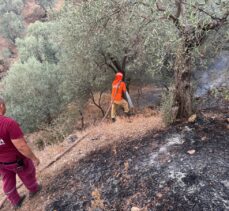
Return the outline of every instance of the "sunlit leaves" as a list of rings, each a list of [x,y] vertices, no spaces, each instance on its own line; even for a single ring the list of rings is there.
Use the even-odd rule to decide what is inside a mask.
[[[22,17],[18,15],[13,12],[7,12],[1,17],[0,22],[0,33],[6,38],[10,40],[15,43],[15,41],[17,37],[21,37],[23,35],[25,27],[24,28],[24,23]]]

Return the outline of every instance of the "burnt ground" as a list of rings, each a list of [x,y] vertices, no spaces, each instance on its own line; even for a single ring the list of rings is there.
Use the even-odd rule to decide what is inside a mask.
[[[229,114],[225,112],[214,112],[209,114],[206,112],[202,115],[193,123],[186,123],[173,125],[160,133],[154,133],[148,134],[140,140],[131,141],[127,140],[120,145],[116,146],[110,146],[90,154],[85,158],[76,163],[71,168],[67,167],[51,182],[46,191],[49,196],[49,203],[46,207],[46,211],[68,211],[85,210],[99,211],[103,210],[110,211],[129,211],[133,207],[138,207],[144,210],[167,210],[182,211],[186,210],[201,211],[201,210],[208,211],[212,210],[217,211],[229,210],[229,131],[226,119]],[[191,155],[186,151],[195,149],[195,153]]]

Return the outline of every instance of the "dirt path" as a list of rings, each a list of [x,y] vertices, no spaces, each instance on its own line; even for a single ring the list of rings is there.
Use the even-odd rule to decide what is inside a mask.
[[[98,126],[89,128],[82,133],[75,134],[80,138],[89,131],[91,131],[90,136],[83,141],[69,153],[51,167],[44,172],[40,176],[39,174],[39,179],[44,186],[44,190],[37,198],[30,202],[26,200],[25,205],[19,210],[44,210],[48,203],[50,203],[49,198],[50,198],[49,194],[46,194],[46,186],[50,185],[50,181],[60,172],[67,166],[71,166],[77,161],[81,159],[90,153],[98,150],[103,147],[111,144],[118,145],[122,142],[125,142],[127,139],[132,140],[137,137],[141,138],[147,133],[160,130],[164,128],[160,115],[155,111],[149,109],[146,116],[141,114],[133,117],[129,120],[124,118],[118,118],[116,123],[104,123]],[[43,151],[39,152],[38,155],[42,160],[42,164],[41,168],[48,163],[57,155],[65,150],[70,144],[66,141],[61,144],[48,147]],[[11,205],[7,202],[2,210],[9,210]],[[22,188],[20,191],[23,193],[26,191]]]

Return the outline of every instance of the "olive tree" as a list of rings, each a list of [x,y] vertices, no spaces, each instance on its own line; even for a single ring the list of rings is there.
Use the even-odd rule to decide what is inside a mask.
[[[166,48],[162,40],[157,37],[157,30],[150,31],[155,27],[154,17],[145,18],[145,13],[150,14],[150,9],[138,4],[134,4],[129,1],[113,1],[97,0],[95,1],[88,1],[77,4],[71,2],[66,7],[59,18],[59,27],[56,40],[61,43],[61,48],[62,52],[61,59],[60,68],[65,78],[62,91],[66,90],[63,95],[70,99],[75,98],[83,100],[90,98],[94,101],[93,93],[98,92],[102,93],[105,90],[110,90],[114,74],[118,71],[122,71],[126,79],[131,78],[132,82],[140,84],[148,81],[152,81],[152,69],[158,69],[159,60],[164,57],[164,53],[161,49],[157,54],[153,53],[158,47],[162,49]]]
[[[43,123],[49,123],[57,116],[55,116],[62,107],[62,97],[59,92],[59,87],[62,82],[62,76],[59,72],[58,64],[59,50],[57,43],[53,40],[52,33],[55,29],[55,23],[51,22],[43,23],[38,21],[29,26],[26,37],[15,40],[18,49],[20,60],[12,66],[8,72],[7,76],[3,79],[4,89],[9,108],[8,111],[11,115],[21,121],[24,127],[28,131],[37,129]]]
[[[32,131],[38,128],[40,124],[47,123],[51,123],[52,119],[56,117],[56,113],[57,114],[61,107],[61,97],[58,92],[58,87],[60,83],[60,77],[58,73],[56,64],[45,63],[41,63],[32,57],[27,60],[28,61],[21,63],[20,61],[12,66],[7,75],[3,80],[4,93],[7,103],[7,111],[10,115],[18,120],[26,131]]]
[[[24,1],[22,0],[1,0],[0,3],[0,14],[4,15],[2,14],[9,12],[14,12],[15,14],[20,15],[23,9],[24,5]]]
[[[47,12],[47,9],[52,7],[56,0],[35,0],[35,2],[39,5]]]
[[[23,62],[27,61],[30,57],[35,57],[38,61],[42,63],[44,62],[53,63],[57,64],[59,59],[58,60],[59,47],[52,36],[53,31],[55,31],[55,27],[56,27],[55,23],[51,22],[44,22],[36,21],[35,23],[30,25],[27,30],[26,37],[19,39],[16,40],[16,44],[19,51],[21,61]]]
[[[203,54],[209,46],[213,46],[211,36],[215,37],[215,31],[227,32],[226,27],[228,23],[228,1],[206,1],[200,2],[196,0],[173,0],[175,1],[165,0],[160,1],[154,0],[144,0],[140,1],[118,0],[113,1],[97,0],[90,0],[79,3],[76,1],[71,1],[70,5],[66,7],[60,19],[60,41],[65,56],[63,62],[71,71],[82,71],[90,78],[96,83],[96,79],[92,73],[97,73],[100,78],[121,70],[125,74],[138,78],[150,72],[153,76],[156,73],[164,74],[164,72],[168,73],[168,79],[174,79],[174,106],[177,110],[176,117],[181,118],[190,116],[193,112],[192,97],[192,73],[195,64],[199,60],[203,60]]]
[[[12,12],[7,12],[1,17],[0,22],[1,23],[0,28],[0,33],[6,38],[10,40],[14,43],[15,43],[17,37],[21,37],[24,33],[25,28],[23,20],[21,16],[16,14],[15,13],[11,11]]]
[[[157,12],[159,17],[161,17],[161,24],[168,25],[168,20],[170,25],[177,30],[174,35],[179,42],[175,51],[175,61],[174,68],[175,88],[174,105],[178,107],[177,117],[187,117],[191,115],[193,111],[192,101],[193,101],[192,85],[191,84],[195,53],[198,52],[198,57],[201,57],[201,48],[209,41],[208,38],[213,33],[227,26],[229,13],[229,2],[224,0],[220,1],[208,1],[186,0],[187,1],[179,0],[170,1],[166,0],[159,1],[156,1],[152,10]],[[148,7],[152,8],[151,1],[148,1]],[[227,28],[227,34],[228,32],[228,26]]]

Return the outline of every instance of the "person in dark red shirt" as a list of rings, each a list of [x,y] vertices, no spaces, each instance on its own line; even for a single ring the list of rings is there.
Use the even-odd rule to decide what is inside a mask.
[[[38,166],[40,162],[38,158],[34,154],[27,144],[24,137],[23,133],[19,125],[16,121],[11,118],[4,116],[6,109],[5,103],[2,97],[0,97],[0,174],[2,178],[3,184],[3,190],[11,204],[16,208],[20,207],[25,197],[26,196],[20,197],[16,188],[16,174],[18,176],[29,191],[29,196],[32,197],[42,188],[37,182],[36,177],[36,172],[34,164]]]

